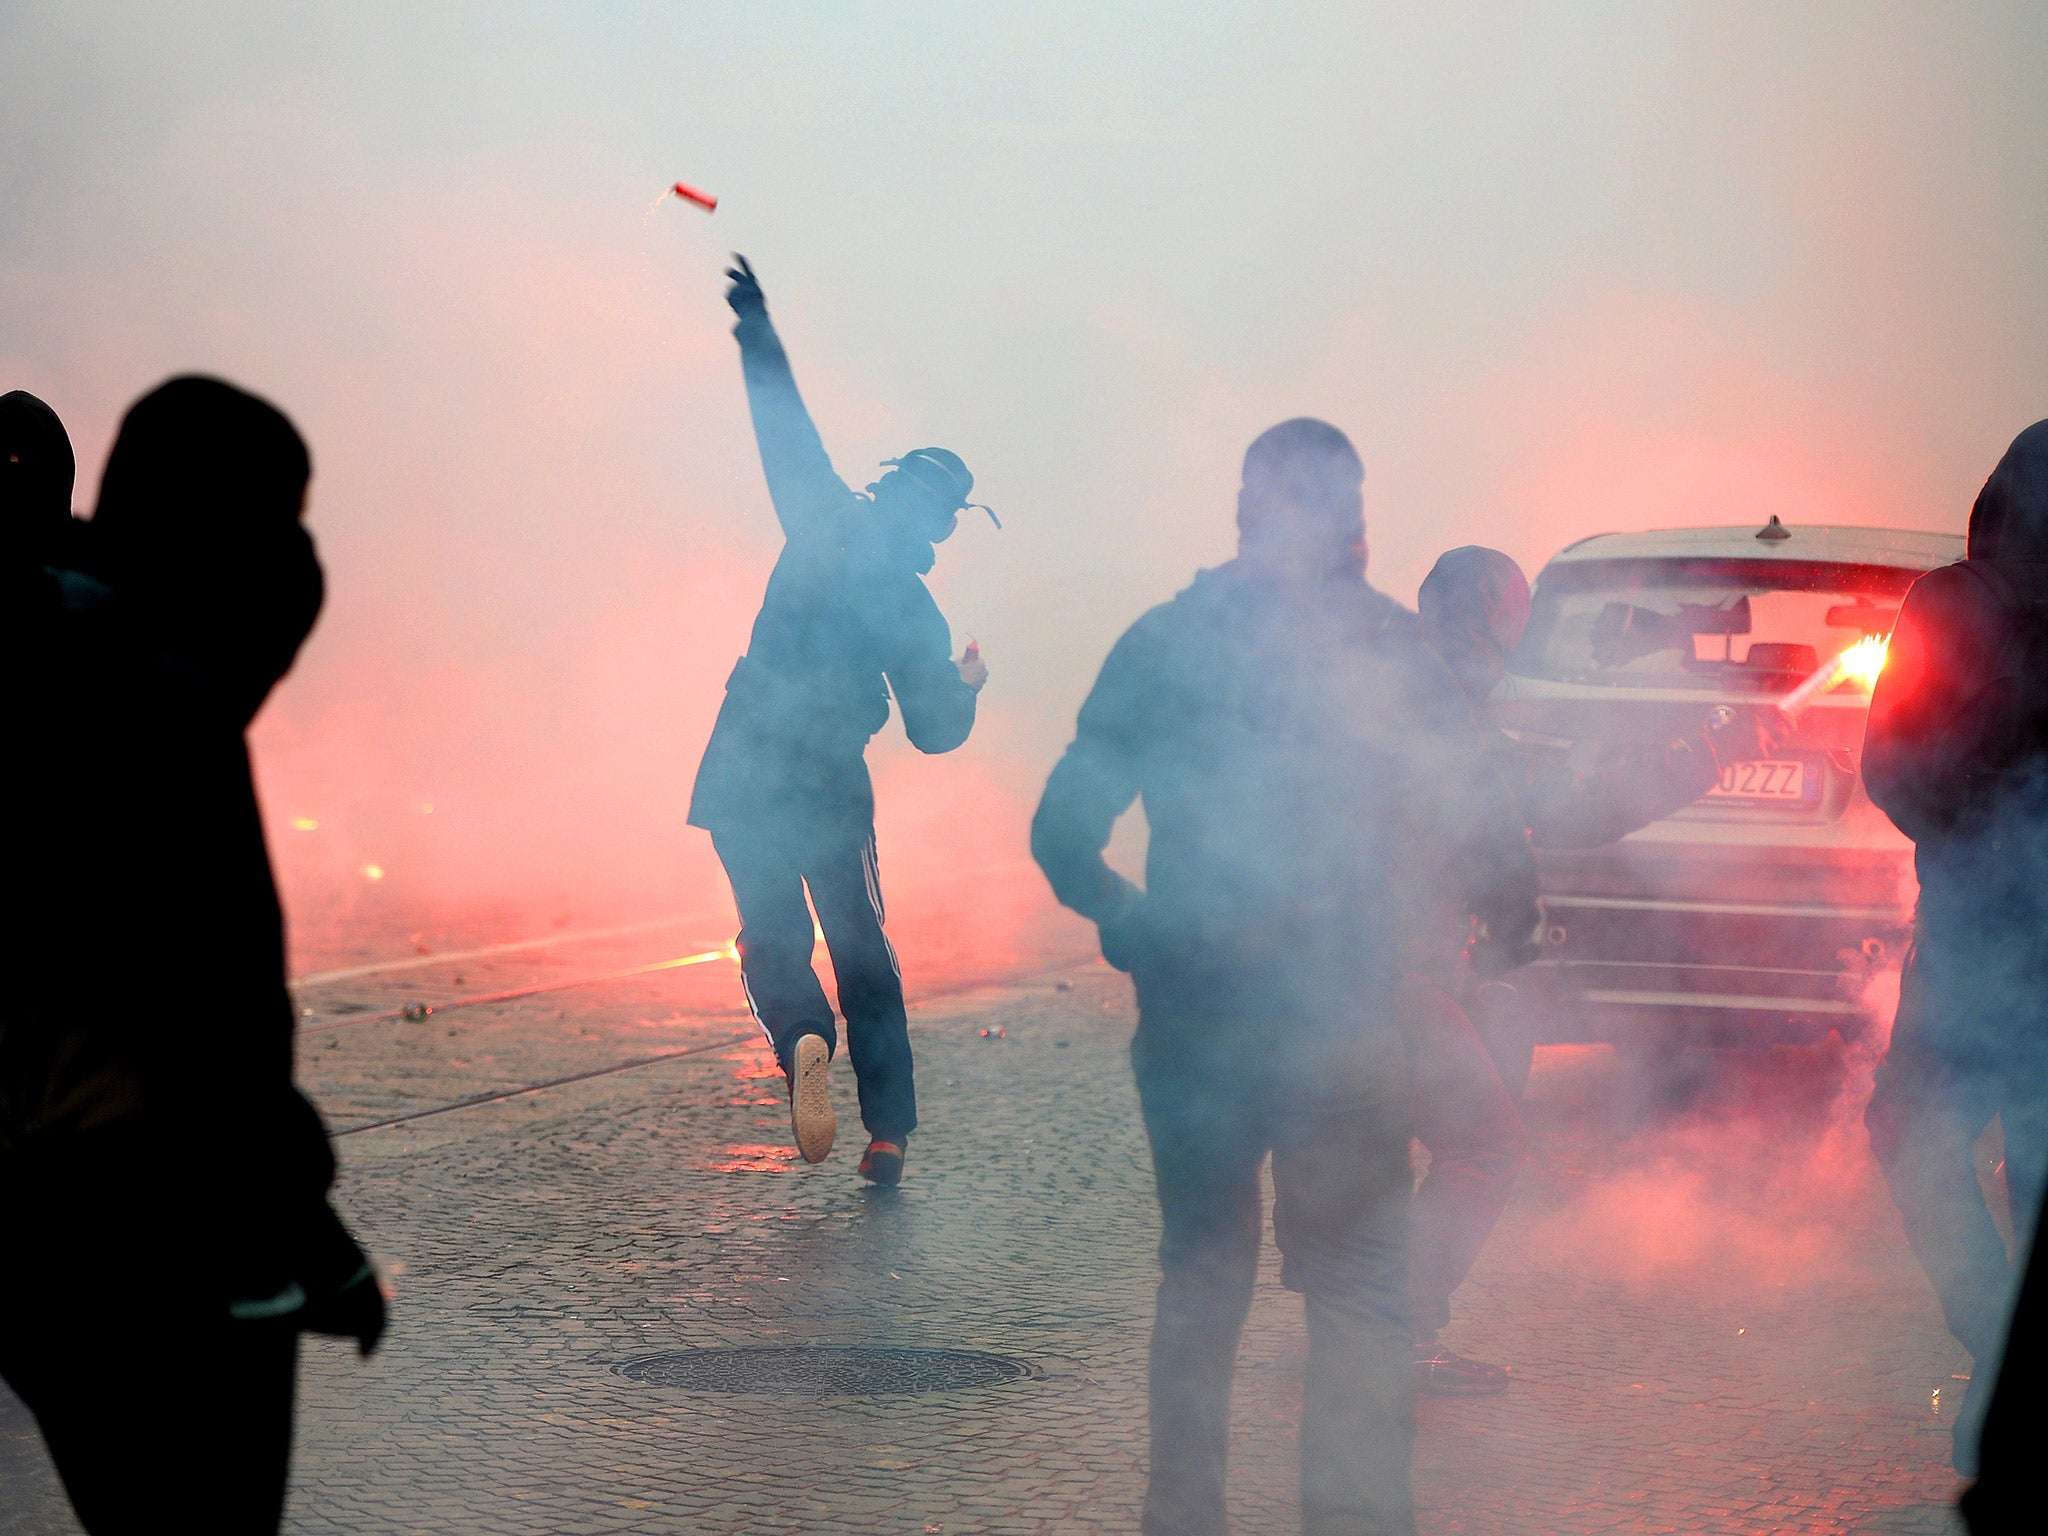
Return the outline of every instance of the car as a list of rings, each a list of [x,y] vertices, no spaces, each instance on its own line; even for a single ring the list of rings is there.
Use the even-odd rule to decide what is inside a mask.
[[[1873,980],[1898,966],[1910,937],[1916,888],[1911,844],[1867,797],[1859,767],[1870,692],[1903,595],[1921,573],[1963,558],[1961,535],[1882,528],[1786,525],[1773,516],[1768,524],[1604,534],[1574,542],[1543,567],[1534,586],[1529,627],[1494,698],[1495,719],[1527,750],[1568,753],[1606,742],[1663,743],[1699,730],[1712,710],[1772,707],[1826,667],[1801,712],[1778,721],[1780,740],[1768,761],[1730,765],[1700,800],[1603,848],[1537,851],[1547,921],[1540,958],[1514,981],[1518,1011],[1539,1043],[1604,1042],[1651,1062],[1691,1047],[1751,1047],[1863,1037],[1877,1016]]]

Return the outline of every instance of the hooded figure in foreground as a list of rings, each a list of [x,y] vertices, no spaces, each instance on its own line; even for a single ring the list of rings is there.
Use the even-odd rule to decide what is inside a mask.
[[[1252,1297],[1261,1237],[1260,1165],[1271,1153],[1284,1283],[1303,1294],[1310,1341],[1300,1434],[1302,1527],[1311,1536],[1411,1532],[1412,1395],[1405,1242],[1409,1201],[1409,1072],[1397,1013],[1398,971],[1409,904],[1437,886],[1494,894],[1504,926],[1534,920],[1534,867],[1513,808],[1494,780],[1473,714],[1442,665],[1415,638],[1408,615],[1365,583],[1360,463],[1349,441],[1331,425],[1301,418],[1268,430],[1247,451],[1239,500],[1240,555],[1135,623],[1113,649],[1080,713],[1076,738],[1051,776],[1032,827],[1032,849],[1060,901],[1098,923],[1104,956],[1135,979],[1140,1018],[1131,1053],[1162,1208],[1161,1277],[1150,1361],[1151,1471],[1142,1524],[1149,1536],[1214,1536],[1224,1530],[1230,1393],[1238,1338]],[[1102,859],[1115,820],[1140,798],[1152,831],[1142,892]]]
[[[1938,1293],[1948,1326],[1977,1363],[1953,1432],[1956,1469],[1974,1473],[1978,1428],[1989,1397],[2019,1268],[2025,1265],[2048,1177],[2048,420],[2021,432],[1986,482],[1970,514],[1965,561],[1928,572],[1907,593],[1872,700],[1862,764],[1870,796],[1915,843],[1920,899],[1896,1023],[1865,1117],[1914,1250]],[[2002,1125],[2017,1258],[2010,1259],[1982,1199],[1970,1149],[1995,1115]]]
[[[1539,946],[1532,925],[1506,926],[1451,888],[1432,909],[1421,911],[1403,976],[1402,1011],[1415,1069],[1415,1134],[1432,1153],[1428,1172],[1416,1192],[1410,1270],[1417,1388],[1456,1396],[1498,1392],[1509,1385],[1507,1368],[1460,1355],[1437,1338],[1451,1320],[1451,1303],[1506,1205],[1527,1144],[1518,1106],[1529,1075],[1534,1037],[1505,974],[1535,958]],[[1695,733],[1661,746],[1583,742],[1564,750],[1523,748],[1490,722],[1483,725],[1488,755],[1538,847],[1593,847],[1615,840],[1699,798],[1728,762],[1769,754],[1758,713],[1719,712]],[[1468,545],[1448,552],[1434,566],[1418,592],[1419,629],[1424,642],[1441,657],[1482,719],[1530,620],[1531,590],[1517,563],[1501,551]]]
[[[708,831],[731,881],[742,927],[737,944],[748,1001],[788,1079],[795,1140],[807,1163],[828,1155],[837,1129],[828,1093],[828,1067],[837,1042],[833,1012],[811,963],[814,935],[806,888],[831,955],[869,1144],[858,1171],[877,1185],[898,1184],[917,1113],[900,969],[886,935],[865,747],[889,717],[892,693],[911,743],[924,753],[949,753],[967,740],[987,671],[973,646],[954,662],[948,626],[922,579],[967,502],[973,478],[956,455],[933,447],[908,453],[862,496],[836,474],[797,387],[758,283],[743,256],[726,276],[759,451],[784,541],[744,656],[735,668],[695,783],[688,821]]]
[[[54,411],[37,396],[19,390],[0,394],[0,550],[9,574],[32,571],[61,557],[72,525],[71,500],[75,477],[75,460],[68,434]]]
[[[287,1485],[297,1340],[305,1330],[350,1335],[367,1354],[381,1333],[384,1307],[374,1271],[326,1202],[335,1167],[318,1114],[293,1085],[294,1016],[285,980],[284,930],[244,742],[244,728],[293,660],[321,605],[321,570],[300,520],[310,469],[303,441],[275,408],[214,379],[183,378],[160,387],[130,410],[108,462],[92,534],[98,580],[45,570],[30,621],[11,638],[10,706],[40,746],[9,831],[39,906],[10,939],[9,975],[24,978],[20,1000],[0,1023],[0,1220],[10,1259],[0,1277],[0,1368],[35,1414],[82,1523],[94,1536],[159,1530],[191,1519],[222,1533],[274,1532]]]

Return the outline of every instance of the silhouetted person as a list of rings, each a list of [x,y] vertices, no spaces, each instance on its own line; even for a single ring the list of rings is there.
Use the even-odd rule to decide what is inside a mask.
[[[72,523],[71,500],[75,476],[75,458],[68,434],[54,411],[38,397],[19,390],[0,395],[0,543],[9,572],[26,574],[63,557]]]
[[[292,1084],[294,1018],[285,982],[284,932],[244,743],[243,729],[293,659],[321,604],[321,569],[300,522],[310,464],[296,430],[271,406],[218,381],[186,377],[146,395],[128,414],[107,465],[93,530],[104,586],[47,573],[33,627],[17,635],[10,699],[37,743],[32,794],[9,807],[22,883],[44,899],[9,946],[27,999],[0,1031],[0,1214],[9,1260],[0,1274],[0,1368],[35,1414],[82,1523],[96,1536],[196,1524],[218,1532],[274,1532],[286,1490],[298,1334],[307,1330],[351,1335],[367,1353],[384,1327],[377,1277],[326,1201],[335,1168],[318,1115]]]
[[[1534,867],[1512,809],[1492,782],[1471,710],[1400,609],[1365,584],[1360,461],[1342,432],[1305,418],[1269,429],[1247,451],[1239,500],[1240,554],[1137,622],[1115,646],[1080,713],[1076,738],[1051,776],[1033,825],[1032,848],[1061,902],[1098,923],[1104,956],[1135,979],[1140,1019],[1131,1052],[1161,1206],[1160,1283],[1150,1365],[1151,1474],[1142,1527],[1157,1536],[1224,1531],[1229,1402],[1237,1341],[1251,1300],[1261,1237],[1259,1166],[1271,1152],[1284,1283],[1303,1294],[1310,1341],[1300,1434],[1302,1529],[1322,1535],[1413,1530],[1409,1467],[1413,1431],[1405,1240],[1409,1201],[1409,1078],[1395,1004],[1404,912],[1420,886],[1511,891],[1533,916]],[[1113,824],[1139,798],[1151,828],[1145,888],[1139,891],[1102,860]]]
[[[853,492],[834,470],[803,402],[751,267],[739,257],[728,290],[761,460],[784,540],[745,654],[734,670],[696,781],[688,820],[709,832],[730,879],[742,926],[737,944],[748,1001],[789,1081],[792,1122],[799,1152],[812,1164],[829,1154],[836,1130],[826,1082],[837,1040],[834,1015],[811,963],[814,933],[806,886],[831,956],[869,1143],[858,1170],[877,1185],[897,1184],[917,1113],[900,969],[886,936],[865,747],[888,719],[892,693],[912,745],[927,753],[950,752],[968,739],[986,672],[973,647],[955,663],[948,626],[922,579],[967,502],[973,479],[957,455],[935,447],[907,453],[864,495]]]
[[[2021,432],[1986,482],[1971,512],[1964,560],[1916,580],[1904,602],[1872,700],[1862,765],[1870,796],[1915,843],[1920,890],[1913,941],[1888,1054],[1880,1064],[1866,1123],[1913,1248],[1935,1287],[1950,1330],[1977,1362],[1953,1431],[1956,1469],[1974,1472],[1977,1427],[1990,1393],[2017,1271],[1984,1205],[1971,1147],[1995,1115],[2001,1121],[2018,1263],[2024,1266],[2048,1178],[2048,420]]]
[[[1402,1006],[1416,1069],[1415,1134],[1431,1152],[1429,1169],[1416,1194],[1410,1264],[1417,1386],[1455,1396],[1501,1391],[1510,1383],[1508,1369],[1451,1351],[1437,1337],[1451,1319],[1450,1304],[1504,1210],[1527,1145],[1518,1105],[1529,1074],[1534,1036],[1519,1019],[1501,976],[1538,955],[1538,935],[1527,926],[1493,920],[1474,938],[1475,914],[1462,900],[1427,915],[1406,974]],[[1611,842],[1695,800],[1714,782],[1723,763],[1763,753],[1755,714],[1715,717],[1719,725],[1662,745],[1585,742],[1564,751],[1522,747],[1493,725],[1486,726],[1489,756],[1539,847],[1592,847]],[[1418,613],[1421,638],[1442,658],[1477,711],[1485,712],[1530,619],[1530,588],[1518,565],[1502,551],[1468,545],[1442,555],[1419,589]]]

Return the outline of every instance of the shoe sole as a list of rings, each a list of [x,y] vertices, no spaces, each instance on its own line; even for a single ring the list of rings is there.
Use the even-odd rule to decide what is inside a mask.
[[[819,1164],[830,1154],[836,1135],[836,1122],[829,1096],[830,1051],[823,1037],[806,1034],[796,1047],[790,1097],[792,1127],[799,1153],[808,1164]]]

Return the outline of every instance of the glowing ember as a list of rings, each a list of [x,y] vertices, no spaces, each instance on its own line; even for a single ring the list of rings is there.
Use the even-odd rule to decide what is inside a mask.
[[[674,195],[701,207],[708,212],[715,211],[718,199],[681,182],[676,182],[671,190]]]
[[[385,876],[385,871],[382,866],[375,864],[368,864],[363,867],[362,874],[368,880],[374,882],[381,881]]]
[[[291,823],[293,829],[300,832],[311,832],[317,830],[320,824],[318,820],[310,817],[295,817]]]

